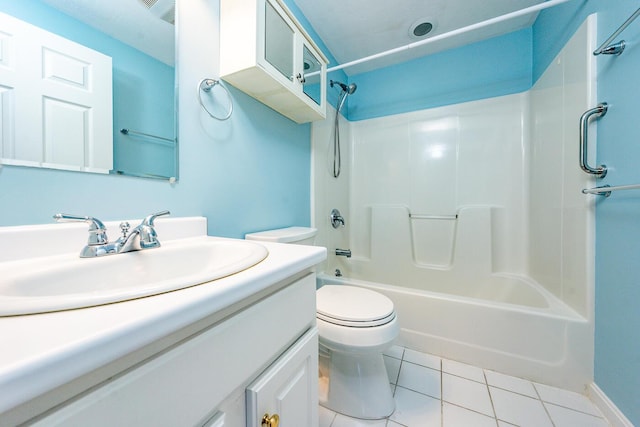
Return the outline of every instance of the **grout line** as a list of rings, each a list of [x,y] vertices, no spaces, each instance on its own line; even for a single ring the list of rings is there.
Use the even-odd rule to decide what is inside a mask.
[[[543,405],[549,404],[550,405],[565,409],[571,411],[581,414],[604,420],[608,422],[608,421],[605,417],[601,415],[597,415],[589,412],[587,412],[563,405],[549,401],[545,400],[542,400]]]
[[[485,384],[487,388],[487,390],[492,408],[493,413],[496,424],[496,427],[499,427],[497,414],[495,408],[492,395],[491,392],[485,370],[483,368],[482,373],[483,371],[483,376],[485,380]]]
[[[441,357],[440,360],[440,400],[441,422],[441,427],[444,427],[444,409],[443,378],[443,361]]]
[[[466,407],[459,404],[453,403],[448,401],[444,401],[443,403],[447,403],[448,405],[457,407],[465,410],[469,412],[473,412],[474,413],[490,419],[493,418],[497,425],[498,419],[495,417],[493,417],[477,410]],[[505,421],[501,420],[499,420],[503,422]],[[507,423],[511,425],[513,424],[509,423]]]
[[[559,407],[576,412],[587,415],[606,420],[603,415],[598,415],[568,406],[550,400],[546,400],[541,397],[536,386],[536,383],[532,382],[532,384],[541,401],[545,404],[546,403]],[[583,396],[589,399],[588,397],[581,394],[577,392],[578,395]],[[564,391],[564,389],[559,389]]]
[[[539,400],[544,410],[552,424],[555,427],[556,425],[549,412],[547,408],[542,399],[538,390],[535,386],[535,383],[532,383],[537,396],[538,396],[538,400]]]
[[[337,417],[337,413],[333,411],[331,412],[333,412],[333,416],[330,423],[329,422],[329,427],[332,427],[334,425],[336,417]]]
[[[419,391],[403,386],[397,385],[397,387],[407,390],[420,395],[428,397],[434,399],[438,400],[442,400],[441,398]]]
[[[470,378],[457,374],[449,372],[443,371],[443,373],[448,375],[463,379],[474,382],[478,384],[482,384],[487,385],[487,381],[485,376],[485,382],[478,381],[474,379]]]

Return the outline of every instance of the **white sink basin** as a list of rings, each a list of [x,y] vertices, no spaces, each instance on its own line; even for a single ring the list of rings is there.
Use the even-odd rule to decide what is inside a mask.
[[[254,266],[267,257],[269,251],[260,244],[239,240],[219,240],[207,237],[167,241],[159,248],[94,258],[79,258],[77,254],[71,254],[0,263],[0,316],[31,314],[95,306],[145,297],[198,285],[228,276]]]

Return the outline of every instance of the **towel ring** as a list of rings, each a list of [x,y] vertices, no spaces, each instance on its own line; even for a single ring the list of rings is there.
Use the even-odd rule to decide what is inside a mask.
[[[198,85],[198,96],[199,102],[201,106],[207,113],[211,117],[217,120],[223,121],[229,119],[233,111],[233,101],[229,92],[227,88],[222,85],[219,80],[213,79],[205,78],[200,81]],[[224,90],[229,101],[229,105],[230,105],[228,113],[223,117],[218,117],[211,113],[204,104],[202,98],[202,92],[210,93],[216,85],[220,86]]]

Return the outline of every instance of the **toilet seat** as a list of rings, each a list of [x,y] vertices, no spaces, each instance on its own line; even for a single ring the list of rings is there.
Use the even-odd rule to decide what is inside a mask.
[[[354,328],[370,328],[384,325],[393,321],[396,317],[392,300],[381,294],[367,289],[352,286],[342,285],[325,285],[316,292],[317,304],[317,318],[336,325]]]

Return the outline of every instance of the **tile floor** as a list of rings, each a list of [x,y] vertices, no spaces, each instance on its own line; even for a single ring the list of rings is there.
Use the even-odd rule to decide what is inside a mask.
[[[509,427],[516,426],[529,427],[605,427],[610,425],[588,398],[580,394],[544,385],[415,351],[394,346],[384,356],[396,404],[396,411],[386,420],[366,421],[350,418],[320,406],[319,411],[319,427],[359,427],[363,426],[398,427]]]

